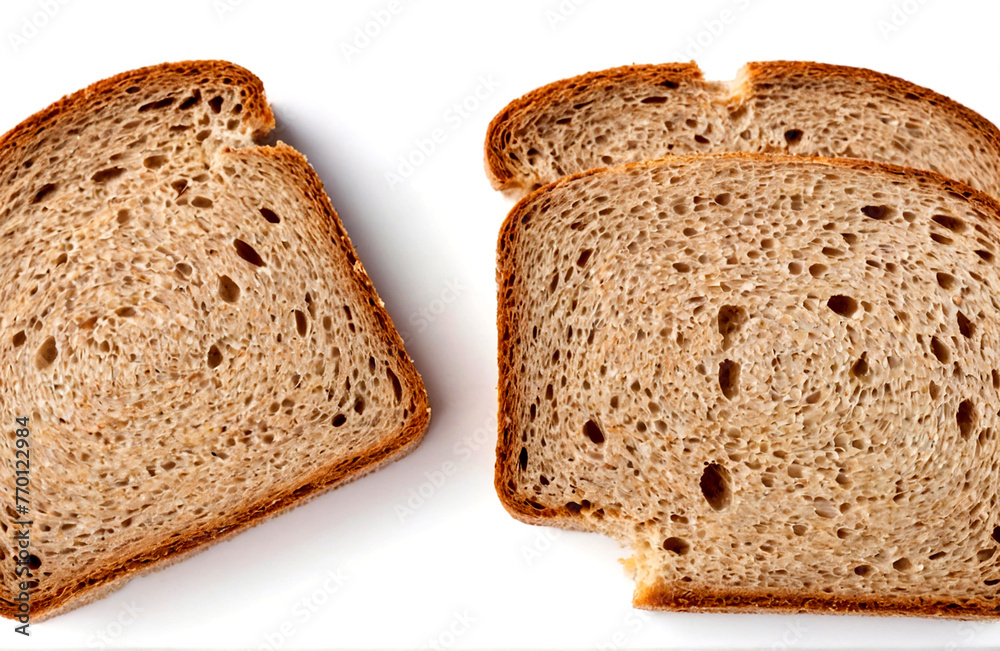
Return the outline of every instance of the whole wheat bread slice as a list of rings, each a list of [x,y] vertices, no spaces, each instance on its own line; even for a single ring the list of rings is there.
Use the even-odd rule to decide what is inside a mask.
[[[973,618],[1000,616],[1000,308],[995,294],[1000,285],[1000,203],[983,193],[935,174],[869,162],[750,154],[678,157],[592,171],[561,180],[523,199],[506,218],[498,243],[499,413],[496,490],[511,515],[526,522],[602,532],[633,548],[637,607],[678,610],[845,612]]]
[[[566,175],[610,165],[656,159],[675,154],[751,152],[868,159],[935,171],[1000,198],[1000,131],[984,117],[942,95],[891,76],[864,69],[814,63],[777,61],[748,63],[731,83],[706,81],[696,64],[635,65],[591,73],[546,85],[512,102],[490,123],[485,146],[486,170],[494,187],[518,196]]]
[[[16,417],[29,417],[32,584],[30,599],[32,620],[50,616],[107,593],[147,569],[158,568],[401,456],[416,447],[430,419],[425,389],[316,174],[303,156],[288,146],[253,146],[275,123],[260,81],[247,70],[226,62],[200,61],[157,66],[121,74],[65,98],[0,137],[0,340],[4,470],[0,478],[5,506],[0,544],[0,616],[14,617],[20,577],[14,577],[14,458]]]

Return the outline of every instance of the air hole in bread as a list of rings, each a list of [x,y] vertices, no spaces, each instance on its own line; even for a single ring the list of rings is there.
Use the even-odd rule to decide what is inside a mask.
[[[721,193],[714,198],[714,202],[719,205],[725,206],[731,204],[732,195],[729,193]]]
[[[196,104],[201,100],[201,93],[199,89],[195,89],[192,94],[192,95],[187,98],[178,106],[178,110],[186,110],[192,107]]]
[[[193,270],[190,264],[180,262],[175,265],[176,269],[181,276],[185,277],[190,276]]]
[[[865,564],[855,566],[854,573],[859,576],[866,576],[872,573],[872,566]]]
[[[54,192],[57,187],[55,183],[47,183],[40,187],[34,196],[31,203],[36,204],[42,201],[53,192]]]
[[[909,571],[913,566],[912,562],[906,557],[902,557],[893,562],[893,568],[898,571],[903,572]]]
[[[952,216],[944,215],[936,215],[931,218],[934,222],[953,232],[960,233],[966,229],[966,223],[960,219]]]
[[[965,399],[959,405],[956,414],[956,419],[959,430],[963,439],[968,440],[973,434],[977,424],[978,416],[975,405],[971,400]]]
[[[55,338],[49,335],[38,349],[36,355],[36,367],[39,369],[44,369],[52,365],[58,357],[58,349]]]
[[[987,262],[992,262],[994,255],[990,251],[979,249],[974,252],[983,260]]]
[[[386,368],[387,375],[392,387],[394,397],[397,403],[401,402],[402,394],[402,389],[401,384],[397,376],[390,368]]]
[[[583,428],[583,432],[590,440],[592,442],[596,444],[603,444],[605,440],[604,434],[600,426],[592,419],[586,422]]]
[[[663,548],[667,551],[674,553],[681,556],[687,554],[690,550],[690,544],[685,539],[678,537],[669,537],[663,541]]]
[[[148,157],[144,159],[143,163],[146,168],[151,169],[157,169],[161,167],[168,161],[168,157],[163,155],[154,155]]]
[[[816,263],[809,266],[809,272],[812,276],[817,278],[821,277],[825,274],[828,269],[827,265],[820,263]]]
[[[558,120],[556,120],[556,124],[564,125],[570,123],[572,118],[570,117],[566,117]]]
[[[990,560],[994,556],[996,552],[996,548],[992,548],[990,549],[985,549],[977,551],[977,561],[981,563]]]
[[[303,337],[307,334],[307,321],[305,313],[300,310],[296,309],[294,311],[294,316],[296,324],[296,329],[299,335]]]
[[[335,427],[341,427],[346,421],[346,416],[342,414],[338,414],[332,418],[332,425]]]
[[[238,238],[232,241],[237,253],[242,259],[255,266],[261,267],[266,266],[265,262],[253,247],[244,241]],[[350,318],[349,308],[345,307],[348,312],[348,317]]]
[[[528,455],[526,447],[522,447],[518,457],[518,463],[521,470],[526,470],[528,461]]]
[[[666,102],[667,98],[663,96],[651,96],[642,99],[640,103],[647,104],[662,104]]]
[[[126,318],[134,316],[136,314],[136,310],[133,307],[128,306],[122,307],[116,310],[116,314],[120,317]]]
[[[218,295],[224,302],[231,303],[235,303],[240,299],[241,287],[227,275],[221,275],[219,278],[218,291]]]
[[[725,509],[731,502],[731,479],[728,469],[717,463],[713,462],[706,465],[699,483],[702,494],[712,509],[718,511]]]
[[[280,219],[274,211],[268,208],[261,208],[260,211],[261,214],[268,223],[276,224],[280,222]]]
[[[12,343],[14,347],[19,347],[24,344],[26,340],[26,333],[22,330],[14,334],[12,338]]]
[[[151,110],[155,110],[165,108],[171,105],[174,101],[174,97],[167,97],[154,102],[150,102],[139,107],[138,111],[141,113]]]
[[[833,503],[828,500],[821,498],[814,500],[814,510],[818,516],[826,518],[833,518],[837,516],[839,512]]]
[[[951,274],[943,272],[937,272],[936,277],[937,282],[941,288],[948,290],[953,289],[956,283],[956,278]]]
[[[960,334],[966,338],[972,338],[975,333],[975,324],[970,321],[961,311],[957,311],[957,318]]]
[[[869,205],[861,208],[862,213],[868,217],[873,219],[880,220],[889,219],[892,215],[892,210],[890,207],[882,205]]]
[[[223,360],[222,354],[219,348],[213,344],[209,349],[207,355],[207,363],[209,367],[213,369],[219,366]]]
[[[996,526],[998,527],[995,527],[992,533],[992,538],[995,542],[1000,543],[1000,526]]]
[[[217,96],[208,101],[208,103],[213,113],[219,114],[224,100],[221,96]]]
[[[356,413],[360,415],[364,413],[365,408],[366,404],[364,397],[358,396],[354,404],[353,408]]]
[[[32,570],[36,570],[40,568],[42,563],[39,557],[33,554],[27,556],[26,562],[28,567]]]
[[[740,364],[725,358],[720,364],[719,369],[719,384],[723,394],[727,399],[732,400],[739,392],[740,368]]]
[[[206,208],[210,208],[215,204],[211,199],[201,196],[197,196],[191,200],[191,204],[193,207],[205,209]]]
[[[118,177],[124,173],[126,169],[119,167],[112,167],[96,172],[92,177],[92,181],[95,183],[102,184],[112,180]]]
[[[687,273],[691,271],[691,267],[689,264],[682,262],[677,262],[672,265],[674,269],[680,273]]]
[[[953,243],[952,239],[948,237],[938,233],[931,233],[930,238],[935,242],[939,244],[945,245],[949,245]]]
[[[784,132],[784,137],[786,141],[789,145],[793,145],[798,144],[802,137],[803,133],[800,129],[791,129]]]
[[[707,138],[700,134],[695,134],[694,139],[697,143],[702,144],[709,144],[710,142]]]
[[[930,343],[931,351],[933,354],[941,363],[946,364],[950,362],[950,349],[938,337],[933,336]]]
[[[855,314],[858,308],[858,304],[856,300],[850,296],[840,295],[836,295],[828,298],[827,306],[834,312],[842,317],[849,318]]]
[[[576,264],[580,267],[584,267],[587,263],[592,255],[593,251],[592,249],[584,249],[580,254],[577,260]]]
[[[739,306],[728,305],[724,305],[719,308],[717,319],[718,332],[723,336],[723,342],[722,346],[723,350],[727,350],[731,347],[733,338],[742,330],[748,320],[748,316],[745,309]]]
[[[870,369],[867,359],[867,351],[858,358],[852,366],[850,373],[853,377],[861,379],[865,378],[868,376]]]

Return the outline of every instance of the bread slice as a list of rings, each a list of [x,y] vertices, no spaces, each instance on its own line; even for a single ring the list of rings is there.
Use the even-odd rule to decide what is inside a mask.
[[[612,69],[563,80],[538,89],[511,103],[490,123],[485,150],[487,172],[494,187],[518,196],[566,175],[609,165],[655,159],[675,154],[751,152],[868,159],[934,171],[966,183],[1000,198],[1000,131],[980,115],[942,95],[897,78],[864,69],[804,62],[775,61],[746,64],[733,82],[706,82],[696,64],[637,65]]]
[[[994,198],[936,174],[863,161],[746,154],[679,157],[597,170],[563,179],[523,199],[506,218],[498,244],[499,412],[496,489],[504,505],[519,520],[605,533],[634,548],[635,605],[642,608],[701,611],[802,611],[961,617],[1000,617],[1000,303],[1000,205]]]
[[[136,576],[238,532],[326,490],[367,473],[415,448],[428,424],[429,410],[424,387],[316,174],[303,156],[288,146],[253,146],[275,123],[260,81],[247,70],[222,61],[198,61],[156,66],[118,75],[65,98],[0,137],[0,344],[4,459],[14,459],[16,417],[29,417],[31,464],[29,513],[34,574],[30,598],[32,621],[85,603]],[[8,467],[0,476],[6,509],[0,545],[0,616],[14,617],[18,588],[12,558],[14,472]]]

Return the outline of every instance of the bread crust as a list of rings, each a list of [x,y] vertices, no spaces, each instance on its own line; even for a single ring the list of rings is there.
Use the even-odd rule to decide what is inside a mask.
[[[263,146],[228,150],[225,155],[260,156],[281,165],[300,182],[301,192],[312,204],[330,241],[342,250],[352,265],[352,288],[371,309],[379,337],[389,354],[397,360],[400,383],[413,396],[414,408],[406,423],[385,443],[358,452],[356,456],[310,474],[278,494],[252,504],[242,510],[188,532],[183,540],[175,539],[139,551],[111,567],[96,567],[49,597],[31,601],[32,622],[41,621],[94,601],[124,586],[130,580],[148,572],[158,570],[340,486],[373,472],[412,451],[421,442],[430,420],[430,408],[424,384],[361,261],[317,174],[302,154],[281,142],[275,147]],[[146,84],[199,77],[235,84],[243,89],[244,121],[251,123],[255,140],[265,137],[275,126],[274,116],[264,94],[262,82],[248,70],[226,61],[188,61],[159,65],[126,72],[98,82],[64,98],[32,116],[0,138],[0,168],[19,165],[32,151],[32,140],[56,121],[89,109],[103,97],[119,93],[139,82]],[[0,597],[0,616],[13,619],[18,612],[15,604]]]
[[[932,172],[859,159],[835,159],[776,154],[728,153],[680,156],[595,169],[571,175],[536,190],[522,199],[512,208],[501,227],[497,244],[498,408],[498,434],[494,483],[500,502],[512,517],[527,524],[551,526],[578,531],[598,532],[591,519],[561,504],[554,506],[540,503],[531,496],[518,493],[516,468],[520,430],[524,425],[516,420],[524,398],[517,390],[517,365],[511,340],[517,336],[521,316],[516,309],[520,281],[515,257],[531,208],[553,191],[585,177],[617,174],[626,170],[671,166],[682,167],[687,163],[712,159],[822,166],[833,168],[859,170],[890,176],[906,177],[964,198],[974,207],[1000,219],[1000,200],[960,182]],[[804,612],[885,615],[899,615],[964,619],[1000,618],[1000,606],[983,600],[960,604],[941,599],[895,599],[882,596],[856,599],[822,594],[746,591],[708,587],[688,587],[679,590],[675,585],[638,586],[632,604],[641,609],[701,612]]]
[[[513,101],[491,120],[487,130],[484,157],[486,171],[492,187],[497,190],[512,191],[523,189],[519,182],[514,181],[514,171],[508,163],[509,159],[504,154],[505,145],[513,138],[508,126],[517,118],[546,104],[566,100],[573,96],[579,88],[585,88],[604,83],[610,85],[630,81],[641,80],[653,83],[691,81],[689,82],[703,82],[703,76],[699,67],[692,63],[630,65],[592,72],[554,82],[536,89]]]
[[[560,80],[536,89],[511,102],[491,122],[487,131],[484,156],[487,175],[494,189],[514,194],[528,190],[506,153],[506,146],[512,139],[511,127],[524,117],[543,110],[548,105],[565,101],[577,94],[578,90],[606,84],[609,91],[612,85],[629,83],[655,85],[665,81],[698,83],[707,88],[712,83],[705,80],[699,67],[693,63],[647,64],[619,67]],[[980,136],[996,156],[1000,157],[1000,129],[981,115],[948,97],[900,78],[868,69],[822,63],[778,60],[746,63],[737,76],[740,96],[744,99],[755,94],[755,89],[768,84],[781,85],[797,78],[815,79],[819,80],[837,78],[866,83],[895,92],[907,101],[920,101],[936,106],[938,110],[964,124]]]

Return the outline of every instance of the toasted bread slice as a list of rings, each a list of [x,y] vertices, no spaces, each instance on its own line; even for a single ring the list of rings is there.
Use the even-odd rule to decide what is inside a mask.
[[[679,157],[591,171],[561,180],[526,197],[510,212],[498,244],[499,412],[496,488],[505,507],[520,520],[605,533],[634,548],[636,607],[700,611],[800,611],[958,617],[1000,616],[1000,391],[1000,309],[994,292],[1000,285],[1000,204],[988,195],[936,174],[863,161],[746,154]]]
[[[405,454],[418,444],[430,418],[425,389],[315,172],[303,156],[288,146],[253,146],[275,124],[260,81],[245,69],[219,60],[159,65],[125,73],[64,98],[0,138],[0,351],[3,361],[1,404],[5,430],[13,433],[16,417],[27,417],[30,443],[30,513],[22,517],[7,509],[0,553],[0,616],[15,616],[21,576],[15,580],[11,529],[16,518],[32,520],[30,611],[36,621],[102,596],[137,575],[218,541]],[[13,503],[15,475],[5,471],[0,478],[6,501]],[[2,436],[3,458],[14,459],[15,437]]]
[[[518,196],[566,175],[606,166],[684,154],[742,152],[771,153],[868,159],[934,171],[1000,198],[1000,131],[984,117],[944,96],[898,78],[865,69],[805,62],[776,61],[746,64],[734,82],[708,82],[694,63],[626,66],[562,80],[533,91],[509,104],[490,124],[485,149],[487,172],[494,187]]]

